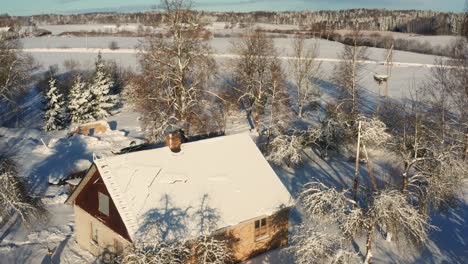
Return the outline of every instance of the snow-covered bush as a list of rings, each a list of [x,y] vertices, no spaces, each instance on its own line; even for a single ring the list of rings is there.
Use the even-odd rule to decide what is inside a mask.
[[[356,263],[363,263],[357,253],[347,250],[344,246],[342,239],[338,236],[331,234],[316,231],[308,225],[301,225],[296,232],[296,234],[292,237],[291,246],[289,250],[293,255],[297,264],[322,263],[338,264],[339,263],[347,263],[351,264]]]
[[[45,105],[44,112],[45,110],[44,119],[44,130],[47,131],[62,129],[65,125],[64,111],[63,110],[64,102],[63,97],[56,85],[56,81],[53,77],[49,81],[49,86],[44,96],[45,101]]]
[[[346,194],[348,190],[339,191],[334,188],[328,188],[325,184],[318,182],[312,182],[305,185],[305,190],[301,192],[300,199],[303,210],[304,209],[306,216],[320,217],[324,219],[328,218],[337,219],[342,219],[345,213],[350,206],[352,201],[347,198]]]
[[[391,139],[391,135],[387,132],[387,128],[385,124],[377,118],[370,118],[363,116],[359,116],[357,121],[361,121],[361,140],[362,144],[375,147],[383,145]]]
[[[121,263],[126,264],[133,264],[162,263],[181,264],[185,263],[191,254],[190,249],[185,242],[180,242],[164,243],[160,242],[162,243],[152,244],[136,243],[129,251],[125,252],[123,257]]]
[[[235,260],[226,240],[218,240],[209,236],[202,236],[194,241],[186,241],[182,240],[178,241],[164,242],[153,240],[149,243],[139,242],[135,243],[133,247],[124,253],[121,263],[130,264],[134,264],[153,263],[157,264],[162,263],[181,264],[189,262],[189,263],[204,264],[222,264],[231,263]]]
[[[302,153],[303,146],[302,141],[302,137],[298,135],[288,135],[284,134],[276,137],[269,143],[269,148],[268,153],[266,158],[273,163],[279,165],[285,162],[289,166],[298,164],[302,162]]]
[[[195,243],[194,249],[196,262],[198,264],[221,264],[232,263],[234,259],[232,252],[228,245],[227,241],[219,240],[212,237],[206,236],[201,236]]]

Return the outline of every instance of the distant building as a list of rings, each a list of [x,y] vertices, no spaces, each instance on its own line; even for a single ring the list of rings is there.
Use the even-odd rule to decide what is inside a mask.
[[[79,245],[95,255],[100,255],[104,250],[119,253],[134,241],[150,238],[156,229],[163,239],[190,239],[198,236],[203,225],[215,224],[210,234],[229,238],[236,258],[241,262],[271,249],[287,244],[289,211],[293,201],[289,193],[248,134],[242,134],[209,139],[183,144],[179,134],[171,134],[167,139],[167,147],[125,154],[97,160],[92,164],[86,175],[66,202],[74,204],[76,238]]]

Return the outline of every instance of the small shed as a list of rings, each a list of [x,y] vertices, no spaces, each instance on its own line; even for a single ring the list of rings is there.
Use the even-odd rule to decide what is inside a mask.
[[[83,178],[74,178],[76,179],[72,179],[66,180],[66,184],[69,186],[70,190],[71,191],[73,192],[79,184],[82,179]]]
[[[95,122],[88,123],[84,124],[81,124],[76,127],[72,129],[72,133],[81,134],[81,135],[90,136],[107,132],[107,131],[111,130],[109,124],[105,121],[97,121]]]

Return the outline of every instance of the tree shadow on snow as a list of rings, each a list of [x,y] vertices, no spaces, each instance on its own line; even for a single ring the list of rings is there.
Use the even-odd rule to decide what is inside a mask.
[[[354,163],[346,162],[346,158],[341,155],[334,153],[328,159],[324,160],[311,151],[308,150],[304,152],[303,163],[294,167],[278,166],[272,165],[275,171],[283,184],[294,198],[298,198],[299,194],[303,189],[304,185],[312,181],[319,181],[331,187],[335,187],[341,190],[351,188],[354,175]],[[360,179],[362,183],[367,183],[368,179],[368,173],[366,168],[361,163],[360,170]]]
[[[65,178],[70,171],[69,170],[74,167],[75,163],[79,160],[85,159],[91,161],[93,158],[93,153],[86,148],[87,145],[83,136],[77,135],[73,135],[72,137],[66,138],[60,138],[51,149],[54,153],[36,166],[36,168],[30,173],[32,174],[29,178],[32,189],[36,192],[42,192],[46,190],[49,183],[49,181],[57,183]]]
[[[158,207],[151,209],[143,215],[143,220],[138,231],[138,233],[142,235],[143,239],[159,237],[162,240],[170,240],[191,237],[194,231],[199,235],[208,234],[215,230],[220,219],[220,216],[216,208],[211,207],[209,204],[210,200],[208,194],[204,194],[200,199],[198,203],[184,207],[178,207],[173,200],[168,194],[164,194],[161,198]],[[197,223],[195,227],[193,227],[193,223]]]
[[[65,239],[61,242],[60,243],[55,249],[53,254],[51,263],[61,263],[60,258],[67,244],[71,237],[71,235],[67,235]],[[48,263],[50,262],[45,262]]]
[[[468,225],[465,220],[468,219],[468,204],[464,200],[458,208],[449,210],[443,214],[434,214],[432,220],[432,224],[438,227],[441,231],[433,231],[430,235],[429,239],[433,242],[428,245],[421,254],[415,261],[417,263],[441,263],[445,264],[458,263],[468,263],[468,238],[466,237],[468,233]],[[437,254],[433,254],[436,252],[440,252]]]

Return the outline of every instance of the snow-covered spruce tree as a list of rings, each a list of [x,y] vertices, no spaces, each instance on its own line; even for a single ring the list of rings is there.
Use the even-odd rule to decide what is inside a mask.
[[[44,119],[44,130],[47,131],[62,129],[65,125],[64,108],[63,110],[64,103],[63,96],[58,89],[56,85],[56,78],[51,77],[49,81],[49,85],[47,90],[44,95],[45,105],[44,112],[45,110]]]
[[[89,85],[89,89],[91,94],[91,106],[92,116],[96,119],[101,119],[110,116],[110,111],[116,104],[116,96],[110,94],[111,89],[113,86],[113,82],[108,74],[105,69],[104,62],[100,53],[98,57],[96,62],[95,73],[94,77]]]
[[[44,221],[47,217],[46,210],[40,199],[30,195],[23,180],[19,174],[17,164],[12,159],[6,158],[0,158],[0,207],[2,208],[0,211],[0,218],[7,219],[17,216],[21,219],[23,223],[27,227],[37,223],[39,221]]]
[[[90,91],[87,86],[85,82],[82,80],[81,76],[77,76],[74,81],[69,93],[68,97],[67,106],[68,117],[71,123],[75,123],[77,124],[87,122],[93,118],[91,113],[92,109],[92,105],[90,101],[91,97]]]

